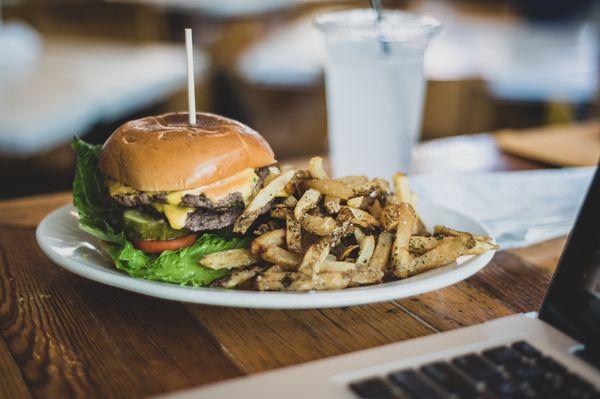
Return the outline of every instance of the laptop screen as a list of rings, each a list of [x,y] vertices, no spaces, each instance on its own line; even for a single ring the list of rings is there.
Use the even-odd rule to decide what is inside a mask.
[[[578,217],[570,236],[541,309],[540,318],[554,326],[590,347],[594,347],[600,344],[600,173],[597,169]],[[599,351],[597,347],[593,351]]]

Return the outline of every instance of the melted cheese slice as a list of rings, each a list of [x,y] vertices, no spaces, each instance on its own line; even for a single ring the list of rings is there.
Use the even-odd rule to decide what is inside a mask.
[[[184,228],[189,214],[194,212],[196,208],[191,208],[181,207],[174,205],[166,204],[152,203],[152,206],[158,211],[164,213],[164,214],[170,225],[174,229],[182,229]]]
[[[138,193],[138,191],[118,181],[110,179],[106,179],[106,187],[108,188],[109,194],[112,197],[119,195],[134,195]]]
[[[182,199],[186,194],[195,195],[204,194],[211,201],[216,202],[224,198],[229,194],[235,192],[241,192],[244,203],[247,203],[252,195],[259,179],[255,172],[251,167],[228,178],[203,186],[194,189],[170,192],[166,198],[167,203],[174,205],[180,204]]]

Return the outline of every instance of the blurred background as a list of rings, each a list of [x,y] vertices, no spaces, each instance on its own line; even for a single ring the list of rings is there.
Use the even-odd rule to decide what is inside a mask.
[[[318,12],[347,7],[368,7],[368,1],[251,0],[0,0],[0,199],[68,189],[72,181],[74,157],[68,146],[75,134],[99,144],[122,122],[145,115],[186,109],[184,27],[194,29],[197,109],[223,114],[246,123],[265,135],[281,161],[327,152],[327,123],[322,68],[324,53],[320,38],[311,21]],[[444,26],[427,51],[425,66],[427,86],[421,140],[496,131],[500,146],[519,155],[537,146],[534,140],[520,142],[515,136],[535,133],[549,125],[573,127],[559,130],[564,143],[577,141],[588,153],[571,153],[568,165],[588,164],[600,154],[600,133],[597,122],[599,103],[599,4],[591,0],[499,0],[445,1],[439,0],[383,1],[384,7],[402,9],[433,16]],[[541,136],[553,134],[546,128]]]

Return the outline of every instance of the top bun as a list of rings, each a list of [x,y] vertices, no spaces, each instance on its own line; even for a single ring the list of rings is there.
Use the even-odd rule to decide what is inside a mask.
[[[188,113],[170,113],[133,120],[122,125],[110,136],[102,148],[100,156],[100,169],[102,173],[139,191],[174,191],[191,189],[215,182],[233,175],[247,168],[258,168],[275,163],[273,151],[261,135],[247,126],[234,120],[210,113],[197,113],[197,123],[191,126],[188,121]]]

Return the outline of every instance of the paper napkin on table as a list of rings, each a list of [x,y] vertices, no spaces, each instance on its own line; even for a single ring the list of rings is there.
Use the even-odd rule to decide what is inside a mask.
[[[546,170],[503,172],[469,173],[429,173],[411,176],[411,183],[414,191],[423,197],[468,215],[485,225],[503,249],[522,247],[568,234],[576,218],[594,173],[595,167]]]

